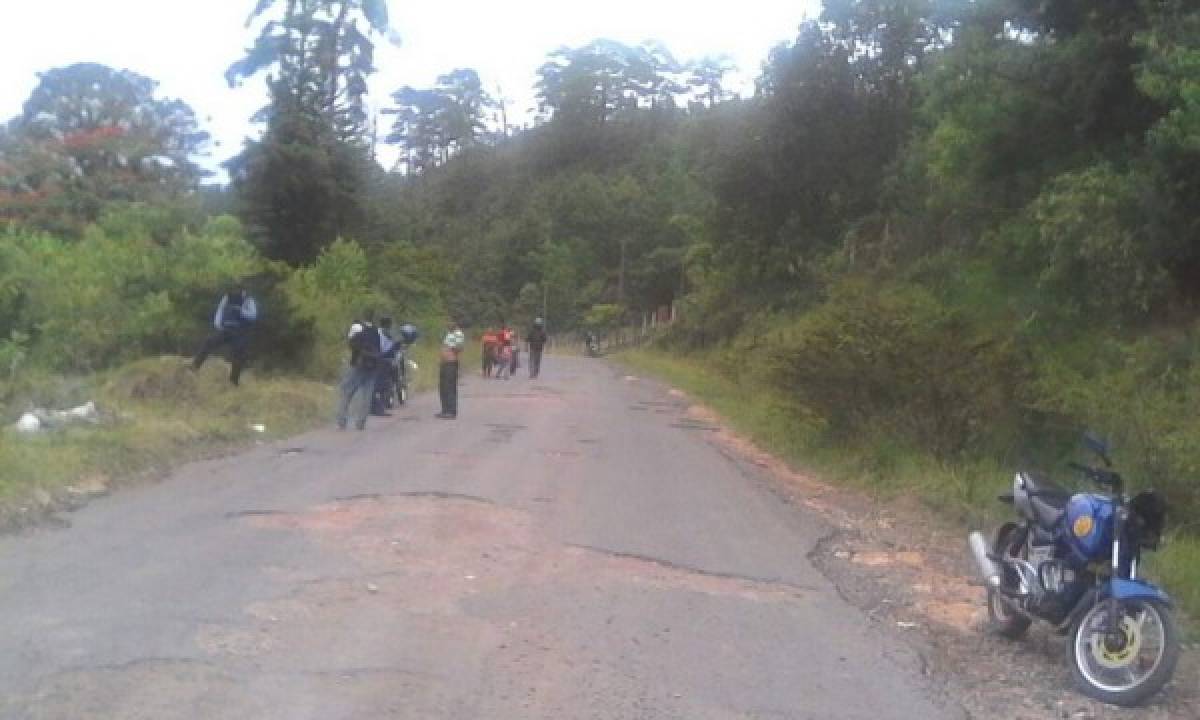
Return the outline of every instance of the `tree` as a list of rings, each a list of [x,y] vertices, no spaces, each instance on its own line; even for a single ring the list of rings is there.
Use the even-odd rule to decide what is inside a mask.
[[[383,113],[395,116],[393,126],[385,141],[403,147],[400,162],[410,174],[418,174],[438,164],[448,157],[449,143],[447,119],[450,110],[447,98],[435,91],[405,86],[391,95],[396,107],[384,109]]]
[[[462,150],[476,143],[485,128],[484,118],[488,109],[495,107],[495,102],[484,89],[476,71],[469,68],[460,68],[438,77],[435,88],[423,89],[406,86],[393,93],[392,98],[396,106],[382,111],[396,117],[386,142],[403,146],[401,162],[408,172],[416,174],[448,160],[453,152]]]
[[[458,68],[438,78],[436,90],[446,101],[445,134],[448,141],[461,148],[474,144],[485,127],[484,120],[486,111],[495,106],[495,102],[484,89],[476,70],[468,68]]]
[[[658,63],[664,67],[674,62],[661,46],[649,45],[643,48],[632,48],[616,41],[600,39],[579,48],[563,47],[549,54],[547,62],[538,69],[539,79],[537,86],[539,107],[544,117],[560,119],[568,125],[605,125],[619,110],[639,107],[639,100],[661,97],[664,84]]]
[[[226,72],[231,85],[266,70],[271,103],[255,117],[268,123],[261,141],[249,142],[242,154],[227,165],[242,203],[242,216],[269,256],[293,264],[309,263],[333,240],[362,221],[364,192],[372,166],[364,105],[367,76],[373,72],[374,36],[389,34],[386,0],[258,0],[247,24],[278,10],[263,26],[253,47]]]
[[[247,25],[267,15],[278,6],[284,6],[277,18],[265,22],[254,44],[242,59],[230,66],[225,76],[232,86],[266,69],[273,69],[267,80],[273,96],[288,95],[301,106],[319,111],[338,131],[340,140],[357,141],[365,131],[367,118],[363,103],[367,88],[367,77],[374,72],[374,36],[381,35],[397,41],[397,36],[390,29],[386,0],[258,0]]]
[[[50,229],[73,234],[84,224],[96,220],[107,204],[118,201],[161,201],[194,191],[205,173],[195,161],[209,143],[209,135],[201,130],[193,110],[181,100],[157,97],[157,82],[128,70],[118,70],[96,63],[81,63],[39,73],[39,82],[1,142],[8,160],[0,166],[0,191],[7,190],[14,208],[9,211]]]
[[[719,103],[727,99],[729,94],[724,87],[724,80],[726,75],[735,69],[730,58],[726,55],[710,55],[690,64],[688,68],[689,75],[687,83],[699,97],[706,101],[709,108],[715,107]]]

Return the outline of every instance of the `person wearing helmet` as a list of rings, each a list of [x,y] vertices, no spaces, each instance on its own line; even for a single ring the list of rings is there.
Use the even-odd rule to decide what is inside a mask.
[[[529,350],[529,378],[535,378],[539,377],[542,357],[548,338],[545,328],[544,319],[539,317],[535,319],[532,327],[526,338]]]

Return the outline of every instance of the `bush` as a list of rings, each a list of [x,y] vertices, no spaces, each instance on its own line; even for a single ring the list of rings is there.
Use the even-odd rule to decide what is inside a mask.
[[[1114,445],[1114,461],[1133,488],[1153,487],[1167,494],[1172,516],[1191,523],[1190,531],[1197,531],[1196,518],[1200,518],[1200,462],[1195,448],[1200,447],[1200,417],[1194,412],[1200,401],[1200,327],[1187,334],[1171,337],[1146,337],[1131,343],[1096,341],[1095,358],[1090,365],[1050,354],[1040,359],[1035,398],[1040,409],[1061,419],[1061,423],[1078,428],[1091,428],[1110,437]]]
[[[340,239],[323,251],[312,266],[298,269],[283,284],[291,315],[298,321],[311,324],[314,342],[309,345],[302,363],[310,372],[329,377],[336,374],[346,358],[346,332],[352,321],[366,309],[381,311],[389,306],[388,298],[372,288],[370,281],[370,261],[360,245]]]
[[[1130,173],[1120,173],[1107,165],[1099,165],[1057,177],[1030,206],[1024,220],[1013,225],[1020,230],[1011,234],[1028,267],[1035,269],[1042,288],[1051,300],[1043,304],[1072,317],[1091,313],[1111,315],[1119,319],[1140,316],[1161,302],[1170,288],[1170,279],[1163,263],[1162,250],[1155,247],[1155,236],[1147,226],[1144,210],[1139,198],[1139,188],[1151,183]]]
[[[253,248],[242,238],[239,225],[231,218],[215,218],[196,236],[183,229],[163,244],[153,237],[150,226],[141,224],[140,209],[133,208],[87,229],[80,241],[65,241],[47,236],[10,230],[1,240],[4,264],[0,265],[0,286],[11,328],[4,353],[10,361],[20,360],[49,371],[87,372],[151,354],[191,349],[205,326],[220,288],[237,278],[252,274],[262,266]]]
[[[827,421],[833,439],[842,440],[865,434],[910,443],[944,458],[968,449],[1011,444],[1020,427],[1016,399],[1023,371],[1010,339],[981,332],[922,288],[911,286],[875,287],[863,281],[845,281],[834,288],[828,301],[800,318],[763,352],[769,357],[771,381]]]

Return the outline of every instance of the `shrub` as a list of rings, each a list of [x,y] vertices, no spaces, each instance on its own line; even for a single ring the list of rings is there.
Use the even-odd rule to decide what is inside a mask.
[[[1030,206],[1023,221],[1014,226],[1022,230],[1011,234],[1027,264],[1037,272],[1039,283],[1057,310],[1072,316],[1097,313],[1123,318],[1139,316],[1160,303],[1171,286],[1159,249],[1155,247],[1155,236],[1146,225],[1138,188],[1149,182],[1130,173],[1120,173],[1108,165],[1099,165],[1057,177]]]
[[[310,371],[326,376],[334,375],[346,357],[345,334],[350,323],[366,309],[382,310],[388,307],[388,298],[372,288],[370,281],[370,265],[367,255],[360,246],[352,241],[339,239],[323,251],[312,266],[298,269],[284,282],[284,291],[292,314],[297,321],[310,323],[313,330],[314,342],[310,345],[302,364]]]
[[[0,282],[11,327],[7,356],[14,357],[14,346],[28,354],[28,362],[42,369],[76,372],[95,370],[150,354],[191,348],[204,328],[220,288],[236,278],[256,272],[261,264],[253,248],[242,238],[238,224],[230,218],[212,220],[198,235],[182,230],[162,244],[151,235],[150,227],[140,225],[136,209],[88,228],[80,240],[71,241],[10,230],[3,239],[4,263],[0,268]]]
[[[771,381],[826,420],[835,440],[867,433],[902,441],[945,457],[972,448],[1010,443],[1019,427],[1015,399],[1023,370],[1009,338],[982,333],[923,289],[913,286],[875,287],[863,281],[844,281],[834,288],[828,301],[800,318],[763,352],[769,357]]]
[[[1195,331],[1179,338],[1145,337],[1133,343],[1097,342],[1096,354],[1100,357],[1089,365],[1051,354],[1040,359],[1034,398],[1040,408],[1076,428],[1091,428],[1112,438],[1115,461],[1133,488],[1155,487],[1166,494],[1174,517],[1193,518],[1191,532],[1195,532],[1194,518],[1200,517],[1200,458],[1195,451],[1200,444],[1200,419],[1194,411],[1200,401],[1200,340]]]

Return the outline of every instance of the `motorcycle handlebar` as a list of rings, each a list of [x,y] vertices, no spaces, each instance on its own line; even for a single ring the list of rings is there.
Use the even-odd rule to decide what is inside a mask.
[[[1096,468],[1087,466],[1077,463],[1069,462],[1068,467],[1084,474],[1089,480],[1102,485],[1117,487],[1120,485],[1120,476],[1114,471]]]

